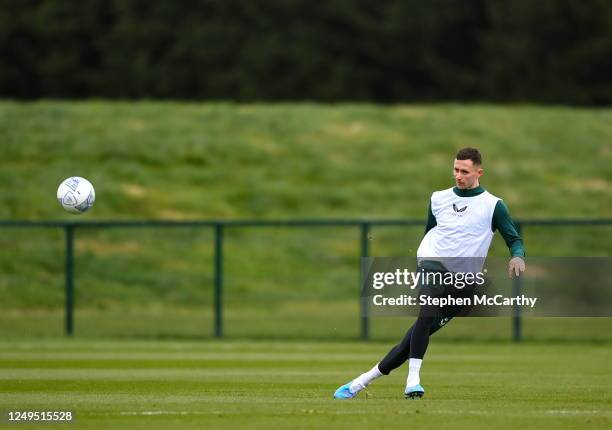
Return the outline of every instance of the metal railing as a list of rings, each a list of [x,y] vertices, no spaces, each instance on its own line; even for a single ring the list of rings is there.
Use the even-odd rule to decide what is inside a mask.
[[[214,235],[214,250],[213,269],[214,273],[213,304],[213,333],[216,338],[223,338],[223,242],[224,230],[228,227],[254,227],[258,228],[275,227],[307,228],[316,227],[354,227],[360,230],[360,257],[370,257],[369,237],[373,227],[421,226],[425,224],[421,219],[296,219],[294,220],[213,220],[191,221],[145,220],[84,221],[80,222],[66,221],[46,221],[8,220],[0,221],[0,228],[62,228],[65,233],[65,329],[66,335],[71,336],[74,332],[74,246],[76,229],[143,228],[164,228],[169,227],[178,228],[211,228]],[[515,223],[520,233],[525,226],[591,226],[612,225],[612,219],[516,219]],[[360,337],[365,340],[370,338],[370,322],[364,311],[365,302],[362,298],[360,302]],[[522,335],[520,308],[513,318],[512,327],[513,339],[520,342]],[[519,279],[515,284],[515,294],[520,294],[521,285]]]

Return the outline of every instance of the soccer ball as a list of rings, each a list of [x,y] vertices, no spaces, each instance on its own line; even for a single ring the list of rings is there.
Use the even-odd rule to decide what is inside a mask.
[[[81,177],[71,177],[64,180],[59,186],[57,192],[57,197],[58,201],[65,210],[74,214],[81,214],[87,211],[93,206],[95,199],[95,191],[92,184],[88,180]]]

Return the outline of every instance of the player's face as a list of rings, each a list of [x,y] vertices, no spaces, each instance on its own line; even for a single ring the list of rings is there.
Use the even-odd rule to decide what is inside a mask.
[[[479,179],[483,173],[483,169],[479,166],[474,164],[471,160],[454,160],[454,177],[456,182],[456,186],[461,189],[469,189],[477,187],[479,184]]]

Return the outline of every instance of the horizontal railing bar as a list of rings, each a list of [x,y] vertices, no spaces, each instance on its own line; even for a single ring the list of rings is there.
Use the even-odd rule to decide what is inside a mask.
[[[516,219],[515,222],[524,225],[528,226],[545,225],[570,225],[577,226],[600,225],[612,225],[612,219],[582,219],[579,218],[575,219]]]
[[[197,220],[189,221],[167,220],[118,220],[96,221],[45,221],[13,220],[0,221],[0,227],[59,227],[72,226],[89,228],[135,227],[213,227],[217,225],[240,227],[324,227],[345,226],[350,227],[364,224],[379,225],[422,225],[424,220],[405,219],[401,220],[339,219],[295,219],[293,220]]]
[[[326,227],[357,226],[365,224],[373,226],[419,226],[425,224],[425,220],[417,219],[304,219],[282,220],[216,220],[139,220],[63,221],[11,220],[0,220],[0,227],[25,227],[36,228],[72,226],[82,228],[110,228],[143,227],[211,227],[218,225],[233,227]],[[612,225],[612,219],[515,219],[516,223],[525,226],[551,225],[556,226],[568,225],[577,226],[602,225]]]

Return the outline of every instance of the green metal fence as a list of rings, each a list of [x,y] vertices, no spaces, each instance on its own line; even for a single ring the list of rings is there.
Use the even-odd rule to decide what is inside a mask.
[[[138,221],[85,221],[81,222],[59,221],[0,221],[0,228],[38,228],[63,229],[65,240],[65,333],[69,336],[74,333],[74,272],[75,268],[74,245],[77,238],[77,230],[85,229],[150,228],[192,228],[212,230],[214,236],[213,245],[213,285],[213,335],[220,339],[224,334],[223,318],[224,252],[224,233],[227,228],[252,228],[287,227],[293,228],[338,227],[355,228],[359,233],[359,249],[355,257],[370,257],[370,236],[374,227],[383,227],[422,226],[424,221],[413,219],[342,219],[338,220],[322,219],[304,219],[302,220],[227,220],[181,221],[148,220]],[[520,219],[515,221],[520,232],[526,227],[538,226],[576,227],[612,225],[612,219]],[[370,321],[365,312],[360,312],[360,334],[362,339],[368,339],[370,335]],[[521,315],[513,317],[512,334],[514,340],[519,341],[522,335]],[[515,284],[515,293],[520,294],[520,281]],[[363,309],[365,303],[362,299],[360,305]],[[360,287],[356,285],[356,292]]]

